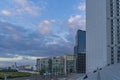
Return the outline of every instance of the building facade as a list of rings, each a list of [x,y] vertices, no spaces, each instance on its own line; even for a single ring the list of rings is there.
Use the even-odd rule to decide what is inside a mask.
[[[76,58],[76,72],[79,73],[85,73],[86,71],[86,32],[81,30],[78,30],[76,36],[76,40],[74,49],[74,53]]]
[[[76,69],[76,62],[75,64],[76,60],[74,55],[64,55],[64,74],[75,73]]]
[[[75,59],[74,55],[66,55],[62,56],[52,57],[47,58],[37,59],[37,65],[36,63],[37,71],[44,70],[45,70],[45,72],[53,73],[58,74],[67,74],[75,72]]]
[[[54,73],[63,74],[64,72],[64,58],[61,56],[57,56],[59,57],[52,57],[52,73]]]
[[[118,63],[120,62],[120,0],[86,0],[86,31],[87,36],[86,43],[87,44],[86,49],[87,53],[86,51],[87,67],[87,72],[89,72],[101,67],[103,67],[109,64],[113,64]]]
[[[19,70],[22,70],[25,71],[23,70],[28,71],[33,71],[33,66],[29,65],[20,65],[22,66],[17,66],[18,71]]]
[[[37,59],[37,64],[36,65],[38,73],[40,70],[44,70],[46,72],[51,72],[52,70],[52,63],[51,58],[40,58],[42,59]]]

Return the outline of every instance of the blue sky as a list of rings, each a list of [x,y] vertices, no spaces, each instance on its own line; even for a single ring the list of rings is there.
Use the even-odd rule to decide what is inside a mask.
[[[0,56],[0,66],[8,66],[16,62],[20,64],[34,64],[36,58],[40,57],[57,56],[67,54],[74,54],[73,49],[75,41],[75,34],[78,29],[86,30],[85,29],[85,1],[83,0],[4,0],[0,2],[1,7],[0,8]]]

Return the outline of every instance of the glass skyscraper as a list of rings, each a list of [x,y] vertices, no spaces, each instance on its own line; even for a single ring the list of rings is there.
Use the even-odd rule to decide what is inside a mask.
[[[81,30],[78,30],[76,36],[75,46],[74,49],[74,53],[76,57],[76,72],[79,73],[85,73],[86,69],[86,58],[85,57],[86,53],[85,55],[86,51],[86,32]]]
[[[77,53],[82,53],[86,52],[86,32],[81,30],[78,30],[76,36],[76,45],[75,45],[77,49]]]

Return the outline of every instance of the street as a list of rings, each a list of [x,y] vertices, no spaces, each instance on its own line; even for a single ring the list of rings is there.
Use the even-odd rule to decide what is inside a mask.
[[[69,74],[69,75],[65,77],[66,76],[62,77],[64,76],[54,76],[56,75],[52,76],[42,76],[28,77],[23,77],[11,79],[6,79],[9,80],[75,80],[79,77],[83,75],[84,74],[80,74],[72,73],[74,74]]]
[[[58,76],[36,76],[34,77],[22,77],[18,78],[8,79],[6,80],[57,80]]]

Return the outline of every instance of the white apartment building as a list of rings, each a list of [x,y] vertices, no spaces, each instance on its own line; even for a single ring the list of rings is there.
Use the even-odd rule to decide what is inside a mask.
[[[86,68],[87,72],[89,72],[101,67],[103,67],[109,64],[114,64],[120,62],[120,0],[86,0],[86,33]]]

